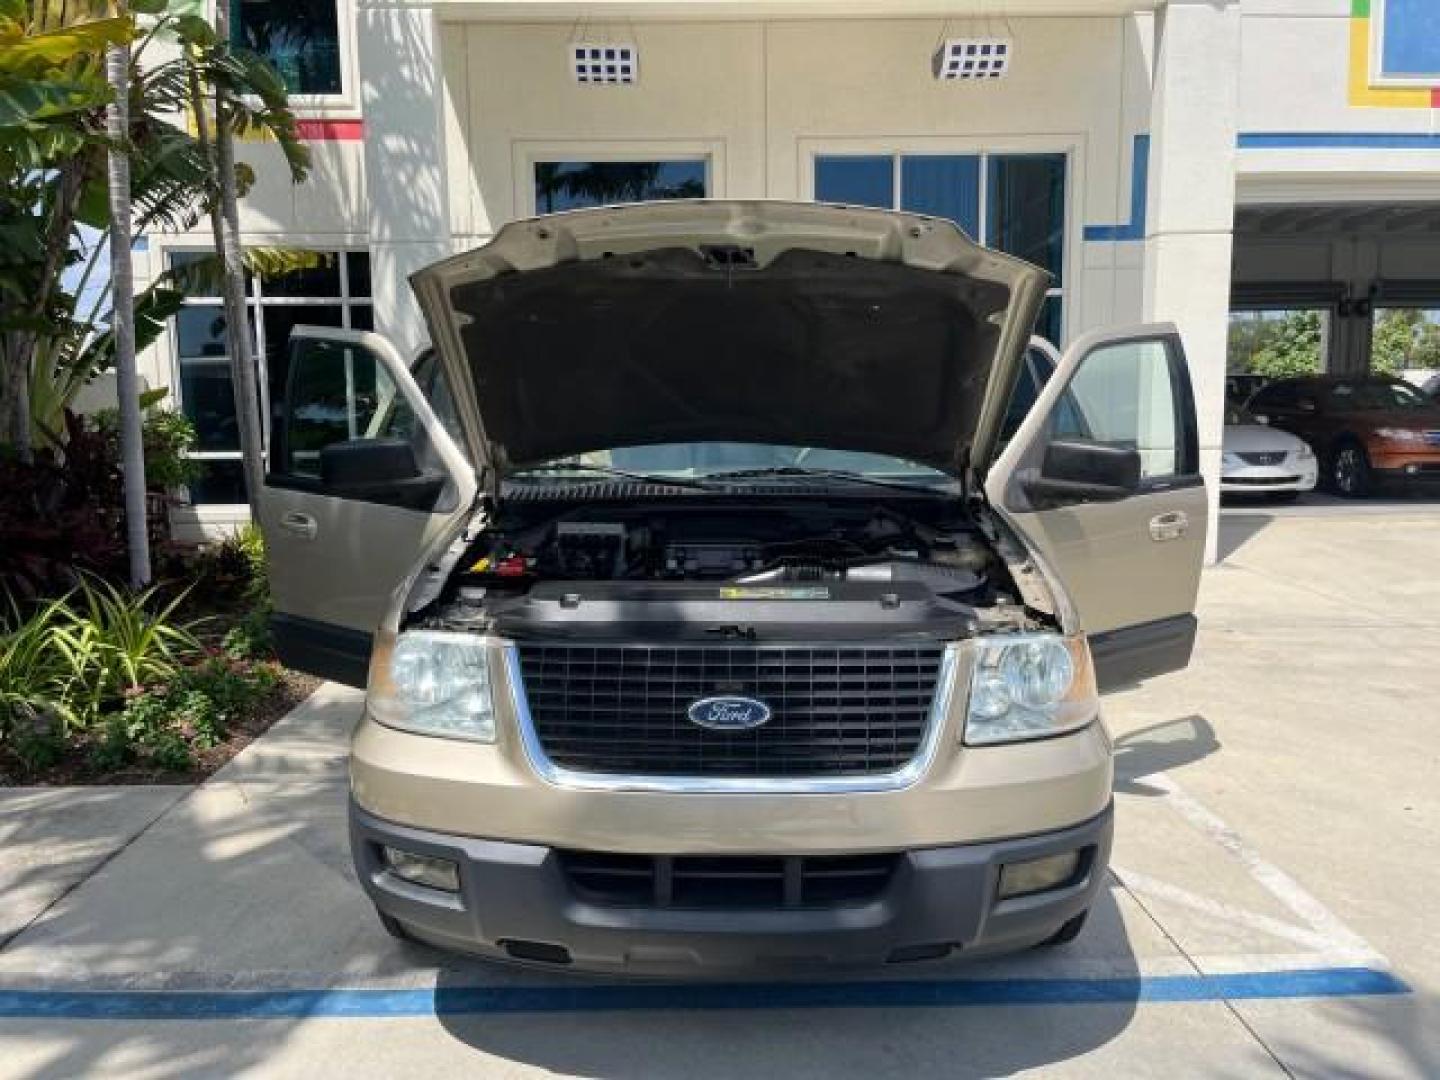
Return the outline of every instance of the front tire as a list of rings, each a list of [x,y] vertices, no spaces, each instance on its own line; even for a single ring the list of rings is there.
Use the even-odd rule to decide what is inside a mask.
[[[1331,485],[1336,494],[1346,498],[1359,499],[1369,494],[1373,486],[1373,479],[1369,462],[1363,446],[1351,439],[1339,444],[1331,458],[1329,474]]]

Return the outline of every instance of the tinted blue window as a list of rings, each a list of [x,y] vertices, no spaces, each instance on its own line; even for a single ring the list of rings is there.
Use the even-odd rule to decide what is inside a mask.
[[[276,70],[291,93],[329,95],[342,93],[341,58],[336,0],[237,0],[232,7],[232,44],[259,54]]]
[[[242,462],[238,457],[233,459],[201,459],[199,463],[201,470],[200,475],[189,483],[188,487],[192,501],[195,505],[212,504],[245,504],[248,500],[244,479]]]
[[[817,157],[815,164],[815,197],[817,201],[869,206],[889,209],[894,207],[893,157],[887,156],[851,156]]]
[[[987,226],[987,244],[1049,270],[1057,286],[1062,283],[1064,227],[1065,169],[1066,159],[1062,154],[994,155],[988,159]]]
[[[707,195],[705,161],[666,161],[540,162],[535,165],[535,207],[539,214],[587,207],[666,199],[702,198]]]
[[[1063,339],[1063,322],[1062,297],[1052,296],[1046,299],[1037,318],[1034,333],[1053,344],[1059,345]]]
[[[1434,76],[1440,73],[1440,6],[1433,0],[1386,0],[1383,10],[1384,28],[1382,56],[1383,74],[1391,76]]]
[[[1066,179],[1067,158],[1062,154],[953,155],[910,154],[898,157],[900,191],[897,204],[895,186],[896,157],[888,155],[822,156],[815,158],[815,198],[821,201],[901,209],[954,220],[971,238],[1049,270],[1056,290],[1063,287]],[[1035,332],[1057,344],[1063,342],[1063,303],[1060,296],[1048,297],[1037,320]],[[987,208],[983,223],[980,211],[982,201]]]
[[[977,156],[904,156],[901,161],[901,209],[954,220],[972,238],[979,238],[980,161]]]

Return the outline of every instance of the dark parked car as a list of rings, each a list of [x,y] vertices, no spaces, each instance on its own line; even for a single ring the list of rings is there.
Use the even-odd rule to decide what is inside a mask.
[[[1323,480],[1340,496],[1361,497],[1381,481],[1440,482],[1440,404],[1402,380],[1378,375],[1355,376],[1321,376],[1280,380],[1265,387],[1250,400],[1250,411],[1276,427],[1298,435],[1310,444],[1321,458]]]
[[[1253,395],[1272,381],[1270,376],[1250,373],[1228,374],[1226,380],[1226,403],[1228,407],[1241,408],[1245,406]]]

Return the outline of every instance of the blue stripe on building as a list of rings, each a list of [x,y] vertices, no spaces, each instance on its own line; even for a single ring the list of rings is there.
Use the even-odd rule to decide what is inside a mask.
[[[1084,230],[1084,241],[1091,242],[1144,240],[1145,234],[1146,210],[1148,198],[1148,184],[1150,137],[1147,132],[1134,135],[1132,151],[1132,164],[1130,188],[1131,199],[1129,220],[1123,224],[1103,226],[1086,226]]]

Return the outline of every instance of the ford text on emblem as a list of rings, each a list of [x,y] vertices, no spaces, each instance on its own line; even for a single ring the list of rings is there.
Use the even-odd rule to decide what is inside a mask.
[[[771,710],[765,703],[751,698],[726,696],[701,699],[689,705],[687,714],[691,722],[708,729],[719,731],[744,731],[757,728],[768,722],[772,715]]]

